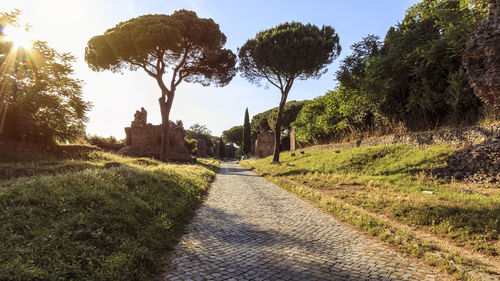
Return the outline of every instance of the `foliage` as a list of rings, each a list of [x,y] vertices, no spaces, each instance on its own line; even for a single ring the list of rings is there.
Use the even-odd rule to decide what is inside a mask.
[[[409,129],[426,129],[445,124],[471,123],[477,121],[481,103],[474,95],[468,84],[466,75],[461,63],[461,57],[470,33],[485,14],[480,5],[470,5],[470,1],[458,0],[425,0],[409,8],[403,21],[395,27],[391,27],[387,33],[382,47],[379,54],[372,56],[367,65],[367,86],[377,98],[381,100],[380,112],[392,120],[403,122]]]
[[[224,149],[224,153],[223,157],[229,159],[234,159],[239,157],[240,151],[231,143],[229,144],[225,144]]]
[[[222,137],[220,137],[218,142],[219,150],[219,155],[221,159],[224,159],[226,157],[226,153],[225,149],[226,147],[223,141]]]
[[[434,145],[424,148],[402,145],[392,146],[360,147],[338,150],[306,151],[304,155],[294,156],[289,153],[283,153],[282,161],[285,165],[269,165],[269,159],[249,160],[243,161],[277,178],[292,180],[310,187],[337,201],[360,208],[369,213],[380,214],[397,222],[431,232],[439,236],[444,240],[448,239],[457,245],[466,244],[485,255],[496,256],[500,253],[500,246],[497,242],[500,237],[499,207],[500,191],[497,185],[487,189],[482,185],[467,185],[454,181],[448,183],[433,177],[429,172],[430,168],[444,165],[448,155],[457,149],[448,145]],[[425,195],[424,191],[433,191],[432,195]]]
[[[265,111],[257,114],[252,117],[251,124],[251,126],[252,136],[253,134],[255,139],[260,133],[265,132],[271,131],[271,129],[269,125],[269,120],[272,109]]]
[[[252,135],[256,138],[260,133],[265,132],[271,131],[275,124],[276,120],[276,114],[279,108],[277,107],[271,109],[257,114],[252,117],[251,125]],[[290,101],[286,103],[283,109],[282,122],[282,131],[289,129],[292,123],[296,120],[297,116],[303,107],[307,104],[311,102],[310,100],[306,100],[302,101]]]
[[[241,148],[243,137],[243,130],[244,126],[233,126],[233,127],[227,130],[223,131],[223,138],[224,142],[228,143],[232,143],[237,145]]]
[[[17,164],[19,168],[53,167],[53,171],[46,176],[22,177],[0,182],[0,234],[2,249],[0,256],[0,280],[145,280],[152,279],[162,262],[165,252],[173,247],[190,217],[193,210],[199,203],[217,169],[217,162],[208,160],[198,165],[172,165],[149,159],[127,158],[100,152],[91,152],[91,158]],[[58,165],[70,165],[87,165],[82,170],[59,170]],[[119,162],[121,166],[108,169],[102,168],[107,161]]]
[[[89,144],[96,146],[106,151],[117,151],[121,149],[121,148],[125,146],[125,140],[122,140],[118,141],[115,137],[111,136],[107,138],[103,137],[95,136],[96,135],[87,137],[87,140]]]
[[[182,81],[196,83],[206,86],[212,84],[223,86],[229,83],[236,73],[235,66],[236,58],[232,51],[223,48],[226,42],[226,37],[219,29],[218,25],[211,19],[198,18],[195,12],[184,10],[179,10],[170,15],[144,15],[118,24],[113,28],[109,29],[102,35],[95,36],[89,40],[85,53],[85,58],[90,67],[96,71],[110,70],[115,71],[121,71],[127,68],[133,71],[140,68],[156,80],[161,90],[161,96],[159,100],[163,126],[160,158],[165,157],[166,149],[168,120],[176,89]],[[170,81],[166,85],[163,77],[166,72],[170,77]]]
[[[275,132],[281,131],[281,115],[290,91],[295,79],[304,80],[311,78],[318,78],[326,71],[325,67],[333,61],[340,54],[339,38],[332,27],[324,25],[321,29],[314,25],[292,22],[282,24],[270,29],[259,32],[254,39],[250,39],[239,49],[240,69],[242,76],[252,83],[259,84],[263,79],[280,90],[281,98],[276,119]],[[276,133],[273,162],[279,162],[279,154],[280,134]]]
[[[195,123],[187,130],[186,131],[186,139],[196,140],[196,146],[197,144],[197,140],[200,139],[204,139],[206,142],[208,150],[208,155],[210,156],[214,156],[216,143],[219,141],[219,138],[211,135],[211,131],[204,125],[199,124]]]
[[[187,136],[192,139],[198,139],[204,136],[209,136],[211,135],[211,131],[205,126],[207,125],[203,125],[196,123],[191,126],[190,126],[189,130],[185,131],[187,132]]]
[[[343,87],[359,91],[362,91],[366,82],[366,69],[369,59],[374,56],[378,55],[382,44],[379,37],[375,35],[368,35],[362,39],[362,41],[356,43],[351,46],[352,54],[344,58],[341,62],[339,69],[336,73],[336,78]]]
[[[486,13],[486,0],[425,0],[410,8],[406,13],[404,20],[388,31],[382,43],[377,35],[369,35],[351,46],[352,54],[342,60],[335,78],[341,83],[338,87],[303,108],[293,126],[296,131],[297,140],[303,144],[327,141],[340,141],[344,138],[353,138],[406,131],[426,130],[444,126],[456,126],[473,125],[481,120],[488,110],[473,93],[468,83],[467,75],[461,64],[461,58],[470,33]]]
[[[189,138],[186,136],[184,139],[186,147],[190,153],[190,155],[195,155],[197,151],[197,139],[193,139]]]
[[[251,132],[248,108],[247,108],[245,112],[243,129],[242,144],[242,154],[247,155],[251,152],[252,141],[251,138]]]
[[[304,100],[302,101],[290,101],[286,103],[283,109],[282,115],[281,126],[281,131],[288,130],[291,128],[291,124],[296,120],[299,113],[305,105],[311,102],[310,100]],[[268,115],[267,121],[270,128],[275,128],[277,112],[279,107],[274,107],[276,108],[271,109]]]
[[[48,143],[59,141],[75,140],[84,130],[84,124],[87,120],[86,114],[91,107],[90,103],[83,101],[82,96],[82,81],[71,76],[75,73],[71,66],[76,58],[68,53],[61,53],[51,48],[44,42],[36,41],[30,50],[12,48],[14,43],[3,40],[0,35],[0,84],[2,90],[0,96],[0,137],[5,139],[22,141],[34,143]],[[20,11],[12,13],[0,13],[0,27],[9,24],[16,24],[16,19]]]
[[[333,138],[337,139],[356,130],[365,130],[372,126],[374,121],[374,113],[376,110],[373,105],[365,95],[356,90],[351,89],[347,89],[341,86],[335,90],[315,99],[303,107],[292,125],[296,133],[296,140],[300,143],[316,143],[327,138],[331,139]]]

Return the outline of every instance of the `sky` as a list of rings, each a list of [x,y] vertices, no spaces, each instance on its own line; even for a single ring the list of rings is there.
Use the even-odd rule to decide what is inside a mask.
[[[23,11],[21,21],[32,26],[30,33],[34,39],[45,41],[59,52],[69,52],[77,58],[74,65],[75,77],[84,81],[83,95],[85,100],[93,103],[86,129],[88,134],[121,139],[125,137],[124,127],[129,126],[136,111],[143,107],[148,111],[148,123],[160,124],[161,120],[158,102],[161,92],[154,79],[141,70],[133,72],[126,70],[122,74],[110,72],[92,72],[84,61],[84,52],[88,41],[92,36],[99,35],[120,22],[145,14],[170,14],[179,9],[194,10],[200,18],[213,18],[227,38],[226,47],[236,53],[238,48],[259,32],[285,22],[296,21],[318,25],[331,25],[339,35],[342,48],[341,55],[328,67],[329,71],[317,80],[296,81],[287,100],[313,99],[326,93],[337,85],[334,76],[341,60],[351,53],[350,46],[369,34],[375,34],[383,38],[388,29],[403,19],[406,9],[418,2],[417,0],[313,0],[306,1],[288,0],[84,0],[0,0],[0,12],[7,12],[17,8]],[[196,123],[207,126],[215,136],[220,136],[224,130],[243,123],[245,107],[251,116],[277,106],[280,98],[279,89],[272,87],[258,87],[248,82],[238,74],[226,87],[204,86],[182,82],[177,89],[170,116],[170,120],[182,120],[186,129]]]

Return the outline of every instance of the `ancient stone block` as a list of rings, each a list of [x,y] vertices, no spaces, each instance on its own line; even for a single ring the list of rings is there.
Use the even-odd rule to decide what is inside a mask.
[[[295,130],[292,128],[290,131],[290,151],[295,151],[296,149],[296,139]]]
[[[255,156],[259,158],[266,157],[272,155],[274,151],[274,133],[272,132],[264,132],[260,134],[259,135],[255,143]]]

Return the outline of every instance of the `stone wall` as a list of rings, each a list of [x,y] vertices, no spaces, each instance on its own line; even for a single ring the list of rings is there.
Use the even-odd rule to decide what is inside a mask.
[[[261,158],[269,156],[273,154],[274,150],[274,133],[272,132],[264,132],[260,134],[255,142],[255,156],[259,158]]]
[[[491,140],[500,135],[500,123],[479,127],[445,130],[405,134],[399,134],[388,136],[364,139],[349,143],[335,144],[320,145],[302,148],[302,150],[317,150],[345,148],[360,146],[385,145],[390,145],[403,144],[417,146],[427,146],[433,144],[445,143],[454,145],[458,147],[463,147],[478,144],[486,141]]]

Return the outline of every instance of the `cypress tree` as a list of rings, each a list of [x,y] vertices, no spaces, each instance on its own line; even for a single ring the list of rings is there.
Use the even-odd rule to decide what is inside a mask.
[[[242,151],[244,155],[248,155],[251,151],[251,134],[249,117],[248,108],[247,108],[245,112],[244,123],[243,133],[242,142]]]

